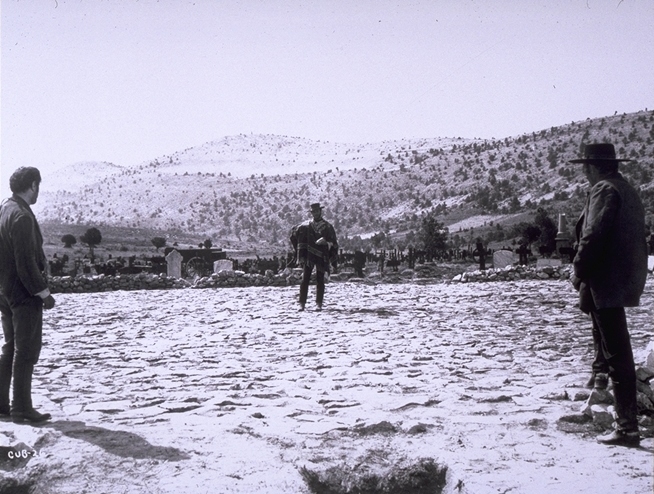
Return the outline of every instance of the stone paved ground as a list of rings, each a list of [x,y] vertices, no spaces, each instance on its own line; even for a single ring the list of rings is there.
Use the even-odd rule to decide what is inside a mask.
[[[481,493],[543,493],[642,494],[654,492],[654,438],[645,439],[640,450],[601,446],[595,442],[596,431],[579,426],[575,433],[562,431],[558,417],[580,413],[592,355],[589,322],[576,308],[572,285],[562,281],[525,281],[506,283],[368,285],[352,283],[328,284],[325,310],[296,312],[296,287],[120,292],[58,295],[56,308],[46,314],[45,344],[34,385],[36,404],[54,415],[52,424],[37,428],[0,423],[7,444],[21,440],[41,452],[25,465],[4,465],[4,476],[37,478],[38,493],[307,493],[298,470],[302,466],[319,471],[331,466],[365,464],[386,465],[427,456],[449,465],[448,492]],[[652,338],[653,283],[649,280],[642,306],[628,311],[635,350],[642,350]]]

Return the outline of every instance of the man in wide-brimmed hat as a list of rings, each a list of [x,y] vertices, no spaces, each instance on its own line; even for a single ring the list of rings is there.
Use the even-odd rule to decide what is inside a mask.
[[[606,389],[609,376],[613,383],[617,428],[613,433],[597,438],[603,444],[637,446],[640,441],[637,419],[637,393],[634,361],[624,308],[637,306],[644,288],[647,274],[647,252],[644,208],[637,192],[618,171],[619,162],[629,160],[616,158],[614,146],[608,143],[586,145],[583,157],[569,162],[582,164],[584,173],[591,187],[585,206],[576,226],[577,252],[573,261],[574,273],[572,281],[580,296],[580,308],[592,318],[595,353],[592,382],[596,388]]]
[[[329,273],[331,265],[336,262],[338,247],[336,235],[333,226],[322,217],[323,207],[318,203],[313,203],[309,212],[314,218],[293,228],[291,235],[291,241],[296,251],[296,257],[299,266],[303,268],[303,276],[300,288],[300,310],[304,310],[307,301],[309,285],[314,266],[316,270],[316,302],[318,310],[322,309],[325,286],[325,273]]]

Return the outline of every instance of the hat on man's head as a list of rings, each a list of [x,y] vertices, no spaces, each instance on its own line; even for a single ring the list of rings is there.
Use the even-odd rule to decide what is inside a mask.
[[[633,161],[630,159],[620,159],[616,158],[614,145],[610,143],[600,143],[596,144],[589,144],[585,145],[583,158],[569,160],[568,163],[591,163],[599,161],[609,161],[620,162]]]
[[[323,207],[319,204],[321,203],[314,203],[309,207],[311,207],[310,212],[318,211],[322,211]]]

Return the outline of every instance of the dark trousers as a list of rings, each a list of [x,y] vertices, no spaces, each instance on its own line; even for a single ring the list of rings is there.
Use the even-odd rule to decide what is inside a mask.
[[[619,430],[632,431],[638,430],[637,421],[637,391],[635,367],[633,355],[624,308],[617,308],[596,309],[589,311],[593,322],[593,339],[598,348],[593,365],[593,372],[607,372],[612,380],[615,401],[616,421]]]
[[[302,281],[300,287],[300,303],[303,307],[306,303],[308,295],[308,290],[312,272],[313,270],[313,266],[307,264],[304,268]],[[325,272],[317,269],[316,267],[316,302],[318,305],[322,305],[324,297],[325,283]]]
[[[4,343],[0,357],[0,410],[6,412],[9,407],[9,391],[13,376],[13,408],[20,412],[32,410],[31,393],[31,383],[33,369],[38,360],[42,345],[42,334],[43,306],[40,297],[32,297],[22,304],[11,306],[4,296],[0,295],[0,305],[1,319],[4,337]]]
[[[592,363],[592,371],[594,375],[600,373],[609,374],[609,366],[604,356],[604,353],[602,349],[602,339],[596,316],[591,312],[593,345],[594,355],[594,359]]]

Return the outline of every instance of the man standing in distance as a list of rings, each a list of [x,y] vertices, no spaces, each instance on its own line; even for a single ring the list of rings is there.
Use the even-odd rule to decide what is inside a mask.
[[[596,388],[599,382],[606,382],[606,372],[613,382],[617,428],[613,433],[597,438],[600,443],[611,445],[637,446],[640,441],[637,419],[637,387],[634,360],[624,307],[637,306],[644,288],[647,274],[647,252],[644,208],[637,192],[618,171],[618,162],[630,160],[617,159],[612,143],[586,145],[584,158],[569,161],[583,164],[583,171],[591,187],[584,209],[576,226],[577,252],[573,261],[574,273],[572,281],[580,296],[580,309],[591,316],[596,353],[593,368]]]
[[[298,265],[303,268],[303,276],[300,288],[300,310],[304,310],[308,295],[309,282],[314,268],[316,269],[316,302],[318,309],[322,309],[325,286],[325,273],[329,273],[331,264],[336,262],[338,247],[336,235],[333,226],[322,217],[322,206],[318,203],[313,203],[310,210],[313,220],[302,223],[293,229],[291,241],[296,246]]]
[[[32,407],[31,388],[33,369],[38,360],[42,344],[42,321],[43,309],[51,309],[56,302],[50,293],[44,273],[46,260],[42,247],[43,241],[38,223],[30,207],[37,202],[41,178],[39,170],[33,167],[21,167],[14,172],[10,178],[12,197],[4,201],[0,207],[0,310],[5,343],[0,356],[0,416],[10,416],[14,423],[39,423],[50,419],[52,415],[39,413]],[[13,401],[9,406],[9,393],[13,375]]]

